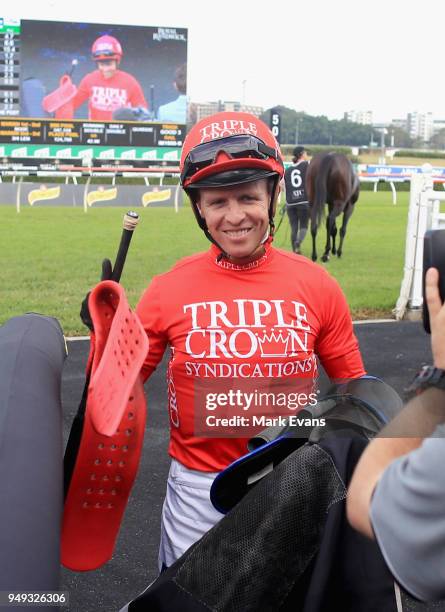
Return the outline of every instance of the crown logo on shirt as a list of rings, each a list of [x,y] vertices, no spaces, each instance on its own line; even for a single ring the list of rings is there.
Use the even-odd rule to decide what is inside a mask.
[[[289,335],[285,336],[281,331],[277,333],[273,331],[269,334],[265,333],[262,338],[258,337],[258,341],[262,357],[283,357],[287,356],[287,351],[289,340]]]

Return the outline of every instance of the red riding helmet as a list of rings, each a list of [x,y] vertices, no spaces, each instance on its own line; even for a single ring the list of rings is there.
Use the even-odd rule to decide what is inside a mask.
[[[195,186],[208,186],[208,177],[218,174],[244,169],[256,169],[264,171],[270,175],[277,174],[280,178],[285,174],[279,145],[269,128],[257,117],[248,113],[234,112],[222,112],[203,119],[194,126],[186,137],[182,151],[180,165],[182,186],[186,189]],[[221,181],[219,184],[230,184]]]
[[[270,177],[276,179],[269,209],[269,220],[273,230],[274,195],[279,182],[284,173],[284,167],[278,143],[267,125],[255,116],[248,113],[236,112],[222,112],[203,119],[192,127],[184,142],[180,162],[181,184],[190,197],[195,215],[200,226],[207,234],[207,227],[196,206],[196,189],[207,187],[216,187],[231,186]]]
[[[93,43],[92,48],[92,57],[94,61],[102,60],[113,59],[120,62],[123,54],[122,48],[118,40],[112,36],[108,35],[105,35],[100,37]]]

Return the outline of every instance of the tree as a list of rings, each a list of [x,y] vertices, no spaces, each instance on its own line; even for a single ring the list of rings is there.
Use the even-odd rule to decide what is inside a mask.
[[[434,148],[441,149],[445,149],[445,128],[443,129],[442,129],[432,136],[430,143]]]
[[[391,135],[395,136],[394,137],[394,147],[401,148],[411,148],[413,145],[413,140],[408,131],[402,128],[391,125],[389,128],[388,133],[385,139],[386,146],[391,146]]]
[[[343,120],[330,120],[325,116],[312,116],[305,113],[296,111],[283,106],[276,107],[281,113],[281,142],[285,144],[302,143],[309,144],[363,146],[369,144],[371,133],[373,133],[376,140],[379,134],[369,126]],[[270,109],[261,114],[261,119],[268,124],[270,123]]]

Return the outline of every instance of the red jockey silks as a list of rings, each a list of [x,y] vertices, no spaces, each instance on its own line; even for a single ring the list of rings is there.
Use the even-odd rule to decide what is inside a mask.
[[[80,444],[65,501],[62,531],[61,558],[64,566],[76,571],[92,570],[101,566],[111,558],[124,511],[136,475],[142,447],[146,413],[144,390],[139,374],[143,362],[148,350],[148,339],[137,316],[130,310],[123,288],[113,281],[103,281],[96,286],[89,297],[89,308],[95,331],[95,340],[85,417]]]

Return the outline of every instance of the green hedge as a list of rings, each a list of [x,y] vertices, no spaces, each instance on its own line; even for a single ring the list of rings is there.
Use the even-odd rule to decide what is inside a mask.
[[[303,145],[311,156],[315,155],[319,153],[328,152],[342,153],[348,157],[352,163],[357,164],[361,162],[358,156],[352,155],[352,151],[350,147],[341,146],[317,145]],[[285,161],[290,162],[292,159],[293,151],[296,145],[285,144],[280,146],[281,150],[284,157]]]
[[[410,182],[408,181],[406,182],[395,183],[395,188],[397,192],[405,192],[410,191]],[[373,191],[374,187],[374,184],[370,182],[360,182],[360,191]],[[378,184],[378,192],[387,191],[391,191],[391,187],[389,183],[381,180]]]
[[[411,184],[410,181],[403,181],[405,182],[395,183],[395,188],[397,192],[409,192]],[[374,184],[370,182],[360,182],[360,191],[373,191]],[[385,191],[391,191],[391,187],[389,183],[384,181],[380,181],[378,185],[378,192]],[[443,192],[443,188],[441,184],[435,182],[434,186],[434,190],[438,191]]]
[[[325,152],[330,151],[338,153],[343,153],[349,157],[352,155],[352,151],[350,147],[343,146],[329,145],[315,145],[305,144],[301,146],[304,146],[311,155],[314,155],[321,152]],[[285,157],[292,157],[293,151],[296,145],[294,144],[281,144],[280,147],[282,152]]]
[[[445,151],[422,151],[410,150],[403,149],[405,150],[399,150],[395,152],[395,157],[408,157],[438,159],[445,159]]]

